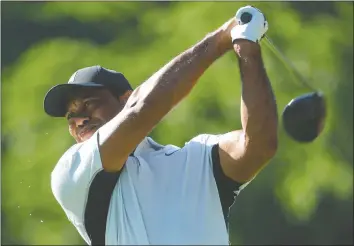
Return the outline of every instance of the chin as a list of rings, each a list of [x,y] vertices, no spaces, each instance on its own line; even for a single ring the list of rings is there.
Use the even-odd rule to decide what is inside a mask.
[[[90,139],[93,135],[95,132],[96,131],[94,131],[86,133],[83,137],[79,137],[77,141],[78,142],[80,143]]]

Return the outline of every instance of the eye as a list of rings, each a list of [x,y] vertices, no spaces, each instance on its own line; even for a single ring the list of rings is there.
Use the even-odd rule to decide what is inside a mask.
[[[96,106],[99,102],[99,99],[97,98],[91,98],[84,101],[84,107],[87,108]]]
[[[84,105],[85,107],[89,107],[91,104],[91,100],[86,100],[88,101],[85,101]]]

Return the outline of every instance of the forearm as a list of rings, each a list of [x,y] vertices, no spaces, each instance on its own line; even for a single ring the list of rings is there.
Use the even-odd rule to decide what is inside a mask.
[[[194,46],[179,55],[167,64],[134,91],[127,103],[126,108],[130,111],[132,116],[126,123],[130,125],[126,128],[134,129],[134,133],[129,136],[133,146],[149,133],[173,107],[177,105],[183,98],[187,96],[196,83],[199,78],[214,61],[228,50],[232,49],[232,45],[224,45],[220,44],[220,35],[217,31],[208,35]]]
[[[275,99],[270,82],[267,76],[262,59],[259,45],[254,43],[254,52],[247,53],[247,56],[243,56],[240,45],[235,45],[234,47],[238,55],[242,84],[241,115],[242,127],[244,131],[246,139],[246,143],[249,148],[263,148],[265,152],[275,150],[277,141],[277,127],[278,123],[277,108]]]
[[[163,67],[150,78],[135,90],[131,98],[130,103],[142,103],[144,106],[144,110],[152,110],[156,113],[165,114],[188,94],[195,85],[200,76],[201,76],[210,65],[232,47],[220,44],[219,35],[217,31],[208,35],[202,40],[192,47],[180,54]]]

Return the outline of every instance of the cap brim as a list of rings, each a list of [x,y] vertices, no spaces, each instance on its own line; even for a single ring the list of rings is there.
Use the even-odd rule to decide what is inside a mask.
[[[60,84],[53,87],[49,90],[45,96],[44,101],[44,111],[49,115],[55,117],[64,117],[66,113],[68,104],[70,99],[70,95],[72,95],[73,91],[73,90],[82,88],[93,87],[103,87],[103,85],[94,83],[87,82],[89,83],[77,84]]]

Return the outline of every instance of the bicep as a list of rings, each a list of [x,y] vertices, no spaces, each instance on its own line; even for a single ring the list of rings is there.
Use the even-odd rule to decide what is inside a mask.
[[[236,130],[238,131],[233,131],[220,136],[219,143],[219,151],[220,163],[223,170],[226,175],[235,181],[242,183],[249,181],[257,174],[268,160],[262,153],[261,147],[254,146],[247,140],[243,130]]]

